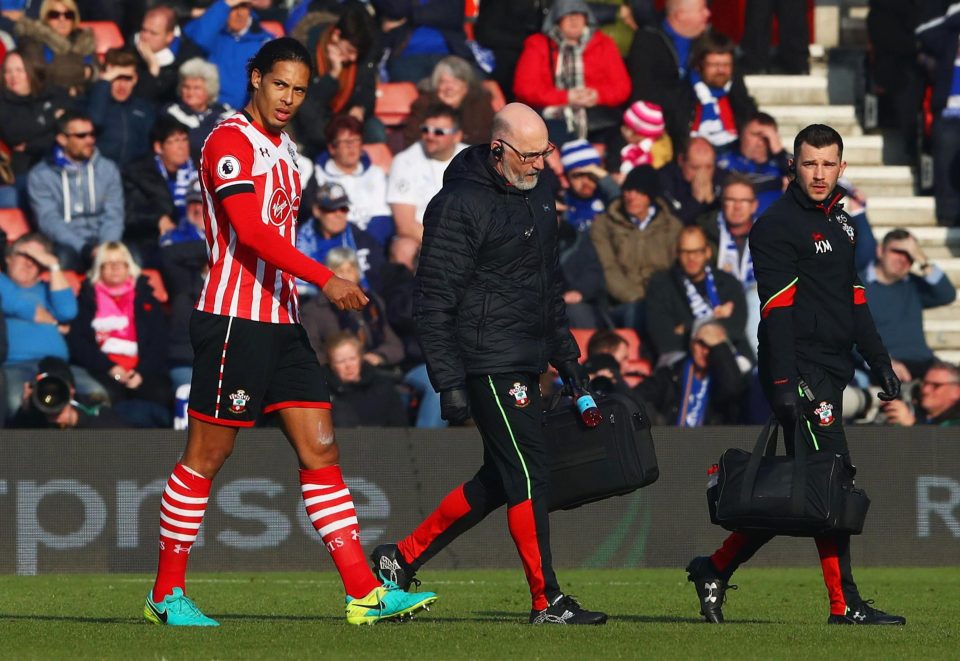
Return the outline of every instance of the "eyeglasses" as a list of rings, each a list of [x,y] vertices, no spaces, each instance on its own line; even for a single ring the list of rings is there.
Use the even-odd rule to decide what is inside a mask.
[[[688,249],[678,249],[677,251],[678,255],[696,255],[705,253],[707,248],[705,246],[700,248]]]
[[[46,15],[46,20],[51,21],[49,20],[65,19],[73,21],[76,17],[76,13],[72,10],[59,11],[55,10],[49,10]]]
[[[508,146],[513,151],[516,153],[522,164],[526,164],[535,161],[539,158],[548,159],[556,149],[555,145],[548,142],[548,148],[542,152],[525,153],[521,152],[508,142],[500,137],[498,141]]]
[[[83,139],[94,138],[96,134],[95,131],[85,131],[87,132],[68,133],[64,134],[68,137],[71,137],[79,139]]]
[[[952,381],[954,382],[934,382],[925,380],[921,382],[921,388],[929,387],[934,390],[938,390],[940,388],[945,386],[956,385],[960,385],[960,382]]]
[[[724,203],[735,204],[750,204],[755,202],[755,198],[736,198],[724,197],[723,200]]]
[[[421,133],[425,135],[430,134],[436,137],[449,136],[459,131],[459,128],[455,127],[444,128],[442,127],[432,127],[425,125],[421,125],[420,128]]]

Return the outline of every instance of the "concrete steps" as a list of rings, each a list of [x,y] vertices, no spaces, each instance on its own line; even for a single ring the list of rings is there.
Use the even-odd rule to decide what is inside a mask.
[[[868,199],[867,206],[868,218],[873,226],[883,226],[887,225],[911,229],[917,227],[936,225],[934,201],[933,197],[888,196],[877,196]],[[882,235],[877,235],[878,240],[882,239]]]
[[[794,136],[803,128],[814,123],[824,123],[833,127],[845,138],[863,135],[853,105],[763,105],[762,109],[774,117],[777,121],[780,132],[784,135]]]
[[[910,167],[904,166],[865,165],[848,165],[843,176],[850,180],[867,198],[868,202],[879,197],[912,197],[914,193],[914,184]]]
[[[954,322],[960,319],[960,301],[954,301],[952,304],[926,310],[923,313],[925,326],[927,323],[942,322]]]
[[[928,345],[936,352],[943,350],[956,350],[960,345],[960,324],[955,320],[924,321],[924,332]]]
[[[777,75],[753,75],[744,77],[744,81],[751,95],[761,107],[770,106],[788,106],[801,105],[821,106],[829,104],[827,76],[823,75],[795,76]]]

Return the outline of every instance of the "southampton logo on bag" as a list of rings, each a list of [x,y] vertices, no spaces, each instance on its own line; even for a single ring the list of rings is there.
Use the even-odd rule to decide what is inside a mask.
[[[519,382],[515,382],[512,388],[507,392],[514,397],[516,405],[519,409],[525,407],[530,403],[527,393],[527,386]]]
[[[832,404],[824,401],[823,400],[813,412],[818,416],[818,424],[821,426],[828,426],[834,422],[833,408],[834,408]]]
[[[228,396],[231,402],[230,411],[235,414],[241,414],[245,412],[247,403],[251,397],[242,389],[240,389]]]

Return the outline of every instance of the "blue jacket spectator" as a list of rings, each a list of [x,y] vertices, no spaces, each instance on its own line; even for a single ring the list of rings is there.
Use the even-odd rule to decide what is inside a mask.
[[[759,203],[757,215],[762,214],[770,204],[780,197],[785,187],[785,179],[789,174],[789,155],[784,148],[780,139],[775,118],[766,113],[756,112],[747,121],[740,130],[739,139],[734,148],[723,152],[718,158],[718,167],[729,172],[736,172],[745,175],[752,184]]]
[[[138,78],[136,57],[132,52],[120,49],[111,49],[105,56],[105,67],[96,83],[90,89],[87,104],[87,110],[97,130],[98,146],[102,154],[122,168],[150,153],[149,135],[156,117],[156,107],[153,102],[133,94]]]
[[[57,145],[49,159],[42,161],[32,168],[28,177],[28,190],[31,206],[41,232],[54,241],[57,254],[64,268],[82,270],[91,263],[93,247],[105,241],[118,241],[122,237],[124,218],[124,198],[120,174],[115,164],[101,155],[95,146],[96,142],[92,121],[82,114],[67,112],[58,119]]]
[[[264,43],[273,39],[274,35],[263,30],[257,17],[251,13],[249,4],[238,0],[217,0],[202,15],[185,26],[184,33],[204,50],[209,61],[218,67],[221,82],[220,101],[235,108],[243,108],[247,99],[247,84],[246,65]]]
[[[927,260],[915,238],[905,229],[896,229],[887,233],[877,254],[877,260],[866,269],[861,278],[866,290],[867,300],[878,331],[897,369],[899,361],[910,374],[898,374],[903,381],[921,377],[932,364],[935,358],[925,339],[922,314],[924,309],[951,304],[956,298],[956,289],[941,269]]]

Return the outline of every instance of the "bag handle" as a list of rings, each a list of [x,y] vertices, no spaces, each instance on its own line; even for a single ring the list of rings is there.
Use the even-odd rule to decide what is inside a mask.
[[[740,506],[748,510],[752,498],[762,458],[775,456],[780,425],[775,416],[772,415],[760,434],[752,452],[746,468],[740,494]],[[806,441],[803,434],[802,414],[797,420],[794,432],[794,452],[793,483],[791,487],[791,512],[797,516],[801,515],[804,508],[806,493],[807,454]],[[786,450],[786,437],[784,443]]]

